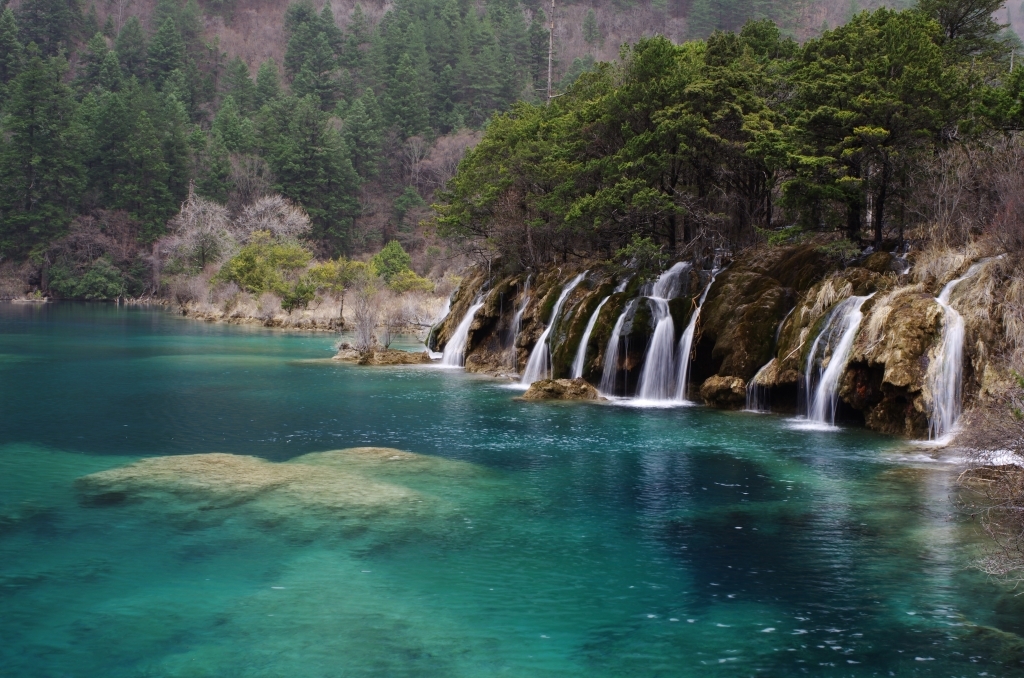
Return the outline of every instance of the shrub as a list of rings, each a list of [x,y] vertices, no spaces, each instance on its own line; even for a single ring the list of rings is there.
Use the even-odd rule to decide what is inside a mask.
[[[413,271],[408,269],[393,276],[388,285],[393,292],[402,293],[412,291],[434,292],[434,284],[429,280],[418,275]]]
[[[126,294],[126,284],[122,273],[106,256],[94,260],[90,266],[80,273],[67,266],[54,266],[50,271],[50,288],[58,297],[73,299],[100,300],[114,299]]]
[[[304,268],[312,257],[311,253],[295,242],[276,242],[271,234],[265,231],[258,231],[252,235],[248,244],[223,266],[217,277],[221,281],[236,283],[243,289],[258,296],[266,292],[274,292],[282,296],[289,292],[289,286],[286,281],[286,273]]]
[[[398,241],[392,240],[378,253],[371,259],[371,264],[376,274],[389,283],[393,277],[411,268],[411,258]]]

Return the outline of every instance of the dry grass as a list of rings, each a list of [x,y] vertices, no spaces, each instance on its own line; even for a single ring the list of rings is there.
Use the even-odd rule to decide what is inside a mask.
[[[852,283],[848,282],[841,286],[837,287],[835,279],[829,279],[822,284],[817,294],[813,305],[809,309],[805,307],[802,313],[802,318],[805,322],[809,320],[813,321],[820,317],[837,303],[851,296],[853,292],[853,288]]]

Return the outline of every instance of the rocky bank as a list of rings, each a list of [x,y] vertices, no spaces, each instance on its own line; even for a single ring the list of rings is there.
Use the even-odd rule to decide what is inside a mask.
[[[686,394],[716,408],[744,408],[748,386],[757,385],[773,411],[796,412],[801,408],[809,351],[838,305],[852,296],[871,296],[862,306],[863,316],[840,385],[837,418],[889,433],[926,438],[931,398],[927,376],[939,346],[943,328],[943,311],[936,299],[943,286],[983,259],[986,263],[954,288],[949,304],[964,317],[963,397],[966,408],[1006,387],[1009,377],[1006,355],[1012,350],[1014,323],[1005,297],[1013,272],[1010,262],[984,250],[915,252],[903,258],[881,251],[843,261],[823,240],[781,246],[761,246],[724,259],[716,272],[689,267],[668,303],[677,341],[697,308],[701,291],[711,282],[697,321]],[[430,333],[429,347],[441,351],[470,307],[482,297],[483,305],[473,318],[466,346],[466,370],[496,374],[520,373],[551,317],[555,302],[567,282],[585,270],[588,274],[569,295],[551,333],[552,379],[568,379],[588,321],[601,306],[585,348],[582,378],[593,387],[602,384],[610,336],[621,319],[620,340],[610,383],[601,390],[607,395],[634,396],[655,325],[649,285],[659,272],[642,273],[606,263],[581,264],[492,276],[480,267],[470,271],[452,300],[450,315]],[[827,342],[818,364],[827,365],[831,358]]]

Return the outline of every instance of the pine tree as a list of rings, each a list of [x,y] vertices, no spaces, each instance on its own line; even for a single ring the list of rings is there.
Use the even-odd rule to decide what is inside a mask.
[[[103,35],[97,32],[89,41],[84,52],[81,56],[81,67],[80,78],[81,86],[87,90],[98,85],[101,71],[105,60],[110,51]]]
[[[370,41],[370,33],[367,21],[360,4],[357,4],[352,12],[344,39],[344,45],[339,58],[339,64],[354,73],[357,80],[360,76],[367,63],[365,51]]]
[[[713,32],[716,27],[715,20],[709,0],[695,0],[691,5],[689,15],[687,16],[688,34],[690,38],[695,39],[705,38]]]
[[[344,34],[335,21],[330,2],[326,2],[319,17],[319,31],[325,34],[333,54],[340,54],[344,46]]]
[[[345,253],[350,245],[352,222],[360,211],[356,195],[360,181],[352,166],[348,148],[340,133],[334,129],[329,115],[320,110],[316,97],[308,96],[298,100],[279,100],[264,118],[260,136],[266,147],[266,157],[277,182],[274,189],[300,204],[313,220],[313,237],[322,242],[332,254]]]
[[[129,77],[133,76],[141,80],[145,79],[147,72],[147,53],[145,36],[141,25],[137,17],[132,16],[124,23],[115,43],[115,49],[123,70]]]
[[[63,57],[44,59],[38,47],[33,44],[26,49],[24,69],[9,85],[2,134],[7,140],[0,148],[0,202],[0,254],[19,256],[59,235],[69,222],[83,186],[83,168],[80,154],[81,136],[74,122],[76,105],[71,90],[62,80],[69,67]]]
[[[185,46],[173,18],[166,18],[148,46],[148,62],[149,72],[159,87],[167,77],[174,70],[182,68],[185,63]]]
[[[248,66],[241,58],[236,56],[227,66],[223,79],[226,93],[233,97],[238,109],[244,114],[248,114],[255,110],[257,97],[256,86],[251,79]]]
[[[366,180],[376,175],[378,171],[383,139],[383,127],[378,106],[372,89],[368,88],[363,95],[355,100],[350,107],[344,120],[343,136],[351,152],[352,165],[361,179]]]
[[[66,51],[70,48],[76,30],[83,20],[78,2],[71,0],[25,0],[18,9],[18,23],[21,33],[20,40],[25,45],[34,41],[44,55],[55,55],[62,49]]]
[[[177,23],[182,38],[185,43],[187,52],[191,54],[197,53],[204,45],[202,37],[204,21],[202,12],[195,0],[188,0],[179,15]]]
[[[307,48],[305,60],[293,83],[293,91],[300,97],[311,95],[316,97],[321,103],[321,109],[326,111],[334,107],[341,95],[341,90],[337,75],[337,62],[331,49],[328,38],[323,31],[313,37]]]
[[[238,107],[232,96],[226,96],[223,101],[220,109],[214,119],[212,127],[213,134],[217,141],[229,152],[249,152],[254,145],[254,134],[251,121],[241,115]]]
[[[595,13],[593,9],[589,9],[584,19],[582,26],[582,30],[584,39],[587,44],[592,45],[602,42],[602,37],[597,22]]]
[[[404,139],[424,132],[428,127],[429,100],[421,86],[420,78],[409,55],[404,53],[399,62],[395,75],[388,83],[384,108],[388,123],[398,129]]]
[[[82,23],[81,34],[86,35],[94,35],[100,31],[98,15],[95,4],[90,4],[89,12],[85,16]]]
[[[20,72],[23,56],[23,47],[18,38],[18,30],[15,16],[11,8],[6,8],[0,15],[0,95],[4,91],[3,86],[10,82]]]
[[[118,59],[116,53],[112,51],[108,51],[101,66],[97,75],[96,85],[108,91],[113,92],[119,91],[123,84],[123,73]]]
[[[262,63],[257,73],[256,86],[256,106],[261,107],[278,98],[281,93],[278,70],[276,63],[273,59],[268,59]]]

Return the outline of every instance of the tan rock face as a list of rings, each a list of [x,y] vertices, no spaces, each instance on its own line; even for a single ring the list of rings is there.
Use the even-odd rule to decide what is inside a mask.
[[[721,376],[712,376],[703,383],[700,389],[701,398],[706,404],[712,407],[729,409],[743,406],[746,401],[746,382],[739,377]]]
[[[583,400],[592,401],[603,400],[595,387],[582,379],[556,379],[552,380],[541,380],[533,383],[521,398],[523,400]]]

